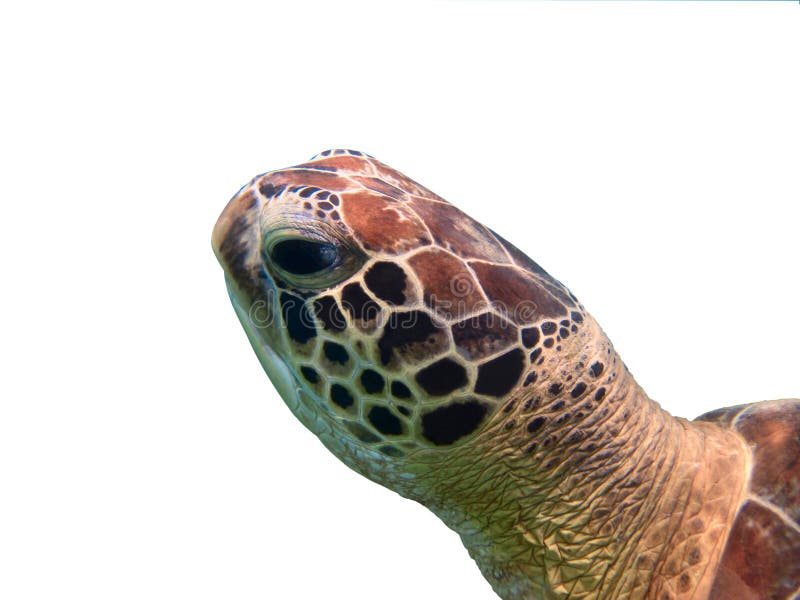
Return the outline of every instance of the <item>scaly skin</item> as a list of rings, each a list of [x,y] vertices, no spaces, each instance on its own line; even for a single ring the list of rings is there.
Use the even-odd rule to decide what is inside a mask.
[[[457,532],[498,595],[506,600],[559,599],[703,599],[708,595],[729,528],[745,491],[747,451],[738,435],[708,424],[673,418],[645,395],[616,355],[600,329],[593,323],[585,335],[583,352],[552,361],[544,372],[554,373],[605,357],[613,367],[603,376],[608,391],[602,401],[572,399],[569,393],[543,397],[540,404],[524,389],[499,412],[481,436],[460,449],[459,456],[423,456],[410,470],[421,472],[408,495],[424,503]],[[532,436],[527,429],[535,416],[544,416],[549,424]]]
[[[257,177],[234,197],[217,222],[211,242],[224,269],[231,300],[260,361],[291,410],[336,456],[359,473],[429,507],[456,532],[502,599],[707,600],[731,529],[747,489],[753,452],[741,435],[726,425],[673,418],[647,397],[624,366],[601,329],[567,289],[509,243],[403,175],[360,153],[328,152],[306,164]]]

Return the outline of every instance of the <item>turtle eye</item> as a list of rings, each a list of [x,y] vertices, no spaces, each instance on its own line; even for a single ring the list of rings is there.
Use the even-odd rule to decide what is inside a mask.
[[[309,275],[323,270],[333,265],[337,261],[338,255],[336,247],[332,244],[300,238],[293,238],[280,241],[273,246],[270,251],[270,256],[273,262],[281,269],[288,273],[296,275]]]

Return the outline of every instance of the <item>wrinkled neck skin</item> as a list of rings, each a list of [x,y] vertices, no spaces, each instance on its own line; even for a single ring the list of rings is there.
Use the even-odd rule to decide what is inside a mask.
[[[452,452],[426,452],[410,457],[406,479],[382,483],[426,505],[463,538],[463,542],[498,595],[505,600],[560,599],[705,599],[735,511],[744,493],[748,452],[737,436],[711,425],[674,418],[649,399],[627,370],[596,323],[590,318],[581,343],[571,354],[553,356],[539,367],[538,385],[520,388],[513,399],[496,412],[482,434]],[[560,391],[549,389],[548,379],[570,380],[569,372],[583,371],[596,361],[605,367],[579,399],[573,399],[569,386]]]

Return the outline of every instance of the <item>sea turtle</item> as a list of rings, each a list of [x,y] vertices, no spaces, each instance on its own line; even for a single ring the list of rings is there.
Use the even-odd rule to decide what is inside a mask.
[[[505,599],[797,600],[800,596],[800,400],[777,400],[718,410],[691,421],[671,416],[650,399],[634,380],[600,328],[572,293],[514,246],[421,185],[362,152],[331,149],[300,165],[259,175],[235,195],[218,219],[212,238],[234,308],[266,372],[293,413],[341,460],[366,477],[427,506],[456,532],[498,595]]]

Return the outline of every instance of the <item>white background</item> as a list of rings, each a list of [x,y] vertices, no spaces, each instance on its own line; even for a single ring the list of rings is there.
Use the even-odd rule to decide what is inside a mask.
[[[328,147],[364,149],[430,187],[517,244],[574,291],[599,320],[644,388],[672,412],[690,417],[721,405],[799,395],[798,249],[800,8],[795,2],[716,3],[338,2],[318,3],[32,2],[1,10],[2,262],[0,464],[0,599],[448,598],[487,600],[494,597],[455,536],[425,510],[348,471],[299,425],[271,388],[234,317],[208,240],[217,215],[238,187],[259,172],[295,164]]]

